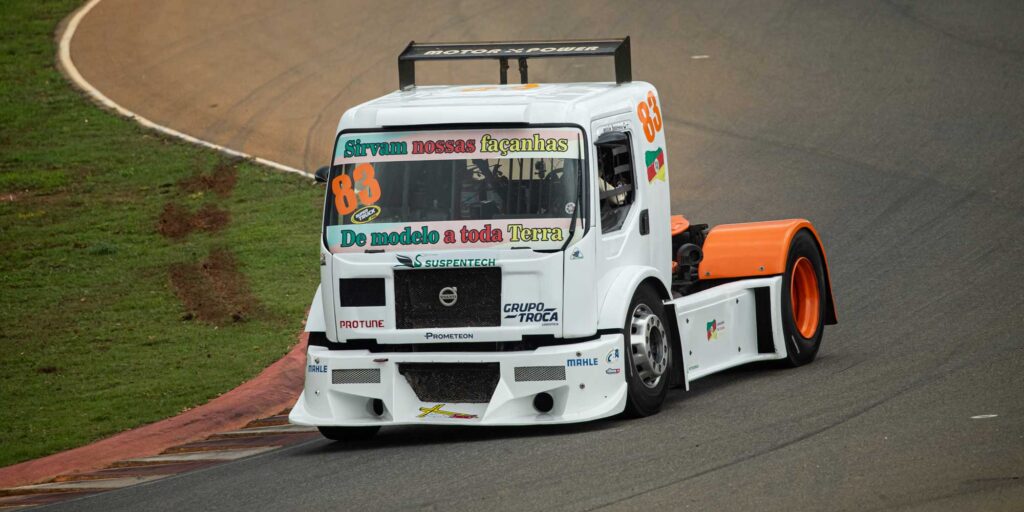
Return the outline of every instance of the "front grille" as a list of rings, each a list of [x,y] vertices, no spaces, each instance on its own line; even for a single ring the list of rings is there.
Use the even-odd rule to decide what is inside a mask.
[[[501,321],[501,268],[459,268],[461,269],[396,270],[394,274],[396,325],[398,329],[499,326]],[[450,288],[455,291],[446,297],[450,302],[454,297],[454,302],[447,306],[441,302],[441,291]]]
[[[332,372],[332,384],[353,384],[380,383],[380,369],[334,369]]]
[[[515,382],[542,381],[566,381],[565,366],[528,366],[526,367],[514,367]]]
[[[399,363],[398,368],[421,402],[455,403],[488,403],[500,378],[498,363]]]

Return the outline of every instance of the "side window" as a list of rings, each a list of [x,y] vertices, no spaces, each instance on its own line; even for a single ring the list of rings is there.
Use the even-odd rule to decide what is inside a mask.
[[[635,177],[629,133],[613,131],[602,134],[595,142],[597,151],[600,212],[602,224],[602,234],[615,231],[621,228],[635,197]]]

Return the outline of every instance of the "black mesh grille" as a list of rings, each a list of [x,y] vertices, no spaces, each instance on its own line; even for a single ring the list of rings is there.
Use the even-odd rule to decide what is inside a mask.
[[[464,268],[460,269],[395,270],[396,325],[400,329],[446,327],[483,327],[500,325],[501,273],[500,268]],[[456,302],[446,307],[440,300],[441,291],[447,288],[455,289]]]
[[[426,402],[455,403],[488,403],[500,378],[498,363],[399,363],[399,373],[405,377],[420,401]]]
[[[529,367],[515,367],[514,370],[515,381],[519,382],[538,381],[566,381],[565,366],[531,366]]]
[[[332,372],[332,384],[350,384],[373,383],[380,383],[380,369],[334,369]]]

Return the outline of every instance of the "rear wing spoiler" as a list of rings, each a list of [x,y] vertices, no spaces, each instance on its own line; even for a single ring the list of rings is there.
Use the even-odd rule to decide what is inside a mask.
[[[500,84],[508,84],[507,73],[509,66],[509,59],[517,59],[521,83],[528,83],[527,59],[536,58],[593,56],[614,56],[616,83],[630,82],[632,78],[631,68],[630,37],[619,39],[539,41],[519,42],[441,43],[418,43],[411,41],[398,57],[398,62],[400,89],[405,89],[415,86],[415,62],[422,60],[469,60],[492,59],[499,60]]]

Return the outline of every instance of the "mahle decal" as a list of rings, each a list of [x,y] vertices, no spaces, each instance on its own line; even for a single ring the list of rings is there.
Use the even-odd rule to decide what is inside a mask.
[[[374,205],[369,205],[361,208],[351,215],[350,222],[354,224],[362,224],[373,221],[375,219],[381,214],[381,207]]]
[[[307,371],[310,373],[328,373],[328,368],[326,364],[321,364],[320,360],[319,358],[315,358],[312,363],[307,364]]]

